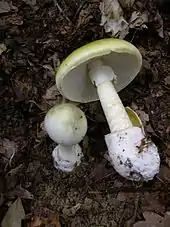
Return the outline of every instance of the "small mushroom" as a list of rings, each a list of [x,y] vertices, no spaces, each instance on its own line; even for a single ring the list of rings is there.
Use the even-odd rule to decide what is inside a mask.
[[[54,160],[54,165],[56,169],[59,169],[65,172],[70,172],[77,166],[81,163],[81,159],[83,156],[82,149],[78,143],[83,139],[87,131],[87,120],[85,115],[81,109],[74,105],[70,103],[62,103],[64,104],[57,105],[51,108],[47,113],[45,117],[44,124],[45,129],[47,132],[50,138],[58,144],[54,150],[52,155]]]
[[[157,148],[152,142],[147,139],[142,128],[134,126],[117,93],[128,85],[137,75],[142,65],[142,57],[138,49],[130,43],[124,40],[109,38],[92,42],[74,51],[63,61],[58,70],[56,76],[56,85],[61,94],[66,98],[73,101],[85,103],[93,101],[100,100],[104,113],[110,129],[110,134],[106,135],[105,139],[111,161],[114,167],[119,174],[128,179],[138,181],[142,180],[147,181],[152,179],[159,170],[160,160]],[[147,146],[141,146],[144,140]]]

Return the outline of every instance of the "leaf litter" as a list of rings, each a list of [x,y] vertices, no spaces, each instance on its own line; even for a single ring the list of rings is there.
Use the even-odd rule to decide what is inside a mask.
[[[149,212],[145,211],[144,213],[143,211],[143,215],[145,219],[145,221],[140,221],[134,224],[133,227],[169,227],[170,221],[170,214],[168,211],[163,218],[162,216],[161,216],[153,212]]]
[[[59,215],[56,213],[51,213],[46,217],[38,216],[34,216],[30,219],[32,220],[27,223],[27,227],[43,227],[41,226],[50,227],[61,227],[59,219]]]
[[[5,215],[5,216],[2,221],[1,226],[4,227],[21,227],[22,221],[24,218],[25,220],[25,212],[23,207],[22,202],[20,198],[16,199],[15,201],[9,208]]]
[[[134,0],[103,0],[100,4],[100,10],[102,15],[101,17],[101,21],[100,25],[104,27],[106,33],[111,33],[112,36],[117,38],[124,39],[130,31],[128,30],[130,29],[134,29],[139,30],[148,29],[148,23],[153,23],[156,31],[157,31],[158,35],[162,38],[164,37],[163,26],[163,20],[157,9],[155,14],[153,17],[153,10],[148,9],[144,10],[146,11],[140,10],[140,7],[136,6]],[[130,15],[130,16],[125,14],[129,11]]]

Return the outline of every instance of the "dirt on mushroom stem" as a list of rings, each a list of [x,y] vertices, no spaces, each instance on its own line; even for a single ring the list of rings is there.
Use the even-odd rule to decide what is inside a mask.
[[[57,1],[62,11],[57,8],[52,0],[42,1],[36,1],[36,7],[31,8],[25,1],[13,0],[13,5],[19,9],[13,14],[9,13],[1,15],[0,21],[3,25],[0,30],[0,39],[8,49],[0,55],[0,61],[1,72],[0,79],[0,101],[1,105],[0,112],[0,137],[16,143],[19,150],[10,163],[8,158],[3,159],[6,172],[0,168],[0,195],[2,193],[4,199],[0,196],[0,220],[5,214],[8,207],[17,196],[21,196],[21,189],[17,191],[20,185],[34,195],[34,200],[22,199],[23,204],[26,214],[38,215],[46,213],[47,208],[55,212],[59,212],[63,226],[128,226],[128,224],[142,219],[142,212],[149,210],[163,215],[170,208],[169,191],[170,170],[168,166],[170,157],[169,142],[170,144],[168,115],[169,99],[169,86],[167,78],[170,74],[169,63],[169,32],[170,18],[168,14],[162,15],[164,20],[165,39],[161,39],[152,31],[152,24],[147,31],[131,31],[126,38],[138,47],[143,57],[143,67],[138,77],[124,90],[119,94],[125,106],[132,106],[149,115],[149,121],[145,125],[146,132],[152,138],[159,148],[162,164],[159,176],[153,181],[142,185],[129,182],[119,176],[103,157],[106,150],[103,135],[110,132],[104,118],[99,102],[81,105],[87,116],[89,126],[87,135],[82,144],[85,154],[85,158],[81,166],[70,174],[61,173],[54,170],[52,163],[51,152],[56,145],[49,138],[45,136],[40,126],[45,116],[45,111],[48,107],[44,106],[42,98],[48,88],[54,84],[53,77],[44,65],[49,65],[53,67],[57,64],[57,55],[60,62],[75,49],[91,41],[110,36],[104,33],[100,23],[99,1]],[[2,161],[2,155],[0,146],[0,165]]]

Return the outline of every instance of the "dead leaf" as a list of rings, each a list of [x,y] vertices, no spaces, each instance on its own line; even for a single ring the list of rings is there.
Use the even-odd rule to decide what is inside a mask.
[[[42,101],[41,106],[44,112],[45,111],[46,111],[53,106],[57,104],[60,104],[61,103],[63,99],[60,94],[58,90],[57,89],[56,85],[54,85],[52,86],[46,90],[45,96],[44,94],[42,97],[43,98]]]
[[[12,5],[12,2],[2,1],[4,0],[0,1],[0,14],[3,13],[7,13],[11,10],[18,11],[18,8]]]
[[[49,214],[47,218],[46,216],[46,218],[37,216],[33,217],[31,221],[28,223],[27,227],[37,227],[46,226],[61,227],[59,219],[59,215],[57,214]]]
[[[34,197],[32,193],[31,193],[27,190],[23,188],[21,187],[23,186],[17,185],[19,186],[15,186],[17,187],[11,191],[7,193],[5,193],[5,195],[9,200],[9,198],[12,199],[16,197],[19,197],[25,199],[31,199],[31,201]]]
[[[19,198],[17,199],[16,199],[14,203],[10,206],[3,220],[2,221],[1,226],[4,227],[21,227],[21,223],[22,221],[25,217],[25,213],[24,209],[22,205],[22,202],[20,198]]]
[[[56,100],[56,97],[61,94],[59,92],[57,89],[56,85],[52,85],[54,86],[49,87],[46,91],[45,95],[42,96],[44,100],[48,101],[52,100]]]
[[[17,98],[17,101],[22,101],[28,99],[29,99],[29,94],[32,92],[36,92],[35,88],[32,85],[32,78],[29,78],[29,76],[26,76],[26,72],[22,70],[17,70],[19,71],[16,71],[13,75],[11,79],[12,85],[12,87],[14,91]]]
[[[163,21],[158,11],[154,11],[149,8],[146,7],[146,10],[144,11],[138,6],[136,4],[133,10],[134,0],[104,0],[100,3],[101,19],[101,24],[104,28],[106,33],[111,32],[113,37],[117,37],[121,39],[124,39],[129,32],[129,29],[132,28],[137,30],[148,29],[147,24],[152,22],[154,26],[160,37],[163,37]],[[130,16],[127,13],[127,11],[132,12]],[[128,8],[129,10],[126,9]]]
[[[164,80],[166,85],[170,85],[170,76],[167,76]]]
[[[134,11],[131,16],[130,20],[129,21],[129,27],[132,28],[139,28],[137,29],[147,28],[146,24],[148,21],[148,15],[147,11],[146,11],[142,13],[138,12],[139,11]]]
[[[36,0],[23,0],[25,3],[31,6],[35,6],[36,4]]]
[[[143,193],[143,195],[141,199],[141,207],[142,211],[149,211],[153,212],[164,213],[165,211],[165,205],[160,202],[159,192],[155,192],[149,193],[150,192],[147,192]]]
[[[0,55],[7,50],[6,46],[4,45],[6,44],[1,43],[0,46]]]
[[[8,2],[2,1],[0,1],[0,15],[2,13],[6,13],[10,11],[10,4],[9,6]]]
[[[140,221],[134,224],[133,227],[169,227],[170,220],[170,216],[168,212],[166,213],[164,217],[161,216],[153,212],[147,212],[147,211],[143,213],[143,215],[145,219],[144,221]]]
[[[159,36],[162,38],[164,38],[163,25],[163,20],[161,16],[157,10],[157,13],[155,19],[155,23],[156,21],[155,25],[156,31],[157,31]]]
[[[0,140],[0,154],[4,155],[3,156],[3,159],[4,163],[9,164],[7,163],[11,164],[11,162],[14,156],[17,152],[18,151],[18,147],[16,143],[14,141],[10,141],[10,140],[3,138],[5,139]]]
[[[123,39],[128,33],[129,28],[128,27],[128,23],[123,16],[123,12],[122,8],[119,3],[118,0],[102,0],[104,1],[100,3],[100,10],[102,15],[101,17],[101,21],[100,25],[105,27],[104,28],[106,33],[111,32],[113,37],[118,37],[121,39]]]
[[[170,182],[170,168],[164,165],[161,165],[160,170],[158,176],[160,179],[168,183]],[[169,164],[169,159],[170,158],[166,157],[166,163]]]
[[[67,217],[70,216],[70,217],[75,216],[76,212],[81,208],[81,204],[79,203],[74,206],[72,207],[67,207],[67,206],[63,208],[62,213],[63,211],[63,215]]]
[[[7,18],[7,23],[9,23],[13,25],[23,25],[23,16],[19,15],[16,13],[15,13],[11,15]]]
[[[36,10],[34,11],[38,10],[38,6],[35,4],[37,4],[36,0],[23,0],[26,4],[30,6],[33,10]]]
[[[149,116],[146,112],[145,114],[145,111],[141,110],[136,110],[136,112],[141,120],[143,124],[144,127],[148,121],[149,123]]]

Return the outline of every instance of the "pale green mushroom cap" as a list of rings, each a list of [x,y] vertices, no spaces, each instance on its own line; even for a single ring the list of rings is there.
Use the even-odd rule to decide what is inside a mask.
[[[114,72],[117,77],[117,81],[114,85],[117,91],[118,92],[127,86],[136,76],[140,70],[142,63],[142,57],[138,49],[133,45],[125,40],[121,40],[112,38],[108,38],[92,42],[79,48],[71,53],[62,63],[59,68],[56,74],[56,84],[59,91],[66,99],[76,102],[87,103],[87,102],[96,101],[100,98],[98,98],[97,90],[91,82],[88,73],[88,63],[96,58],[101,59],[104,63],[112,68]]]

